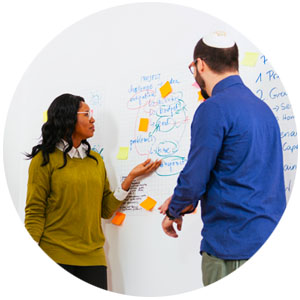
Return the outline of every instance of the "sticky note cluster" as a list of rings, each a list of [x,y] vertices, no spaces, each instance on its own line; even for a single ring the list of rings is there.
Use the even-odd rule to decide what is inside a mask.
[[[118,226],[122,225],[123,222],[126,216],[125,214],[120,212],[116,212],[115,216],[114,217],[111,222],[113,224]]]
[[[140,206],[149,211],[150,211],[154,208],[157,203],[157,201],[156,201],[150,197],[148,196],[141,204],[140,202]]]
[[[245,52],[244,57],[241,63],[241,65],[245,66],[254,67],[256,66],[259,56],[259,53],[253,52]]]
[[[164,98],[168,96],[172,91],[172,88],[169,81],[167,81],[160,89],[161,94],[162,98]]]

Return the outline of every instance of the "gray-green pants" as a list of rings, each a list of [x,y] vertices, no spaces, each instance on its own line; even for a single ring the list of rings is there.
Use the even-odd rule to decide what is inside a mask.
[[[223,260],[208,254],[206,252],[202,252],[202,278],[204,286],[206,286],[217,281],[222,278],[228,275],[237,269],[247,261],[248,260]]]

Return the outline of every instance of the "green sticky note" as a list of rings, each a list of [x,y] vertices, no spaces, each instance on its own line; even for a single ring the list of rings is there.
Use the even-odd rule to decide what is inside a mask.
[[[241,65],[246,66],[252,67],[256,66],[257,61],[259,57],[259,53],[251,52],[245,52],[244,57],[241,63]]]
[[[129,147],[121,147],[120,146],[119,151],[117,155],[117,159],[120,160],[126,160],[128,159],[128,155]]]

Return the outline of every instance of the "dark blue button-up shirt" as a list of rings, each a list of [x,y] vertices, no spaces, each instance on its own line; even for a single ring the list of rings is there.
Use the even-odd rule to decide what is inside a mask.
[[[212,96],[199,106],[195,113],[191,127],[191,145],[187,162],[179,177],[169,208],[169,214],[178,217],[183,208],[191,204],[196,205],[201,199],[201,211],[203,223],[201,250],[222,259],[248,259],[259,249],[274,229],[283,213],[286,204],[283,169],[283,162],[280,130],[277,121],[270,108],[247,88],[238,75],[228,77],[216,84],[212,92]]]

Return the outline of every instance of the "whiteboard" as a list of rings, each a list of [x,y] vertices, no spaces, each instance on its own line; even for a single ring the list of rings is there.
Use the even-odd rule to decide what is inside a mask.
[[[24,213],[28,168],[29,162],[24,160],[23,152],[28,151],[38,142],[43,114],[55,97],[66,92],[83,96],[94,111],[96,131],[90,142],[92,148],[103,156],[113,190],[131,168],[149,157],[154,158],[163,156],[165,164],[154,175],[139,180],[127,206],[122,207],[127,216],[122,226],[118,227],[105,220],[103,225],[107,240],[105,247],[109,268],[109,289],[115,292],[139,296],[160,296],[176,294],[202,287],[200,245],[202,225],[199,212],[185,217],[182,231],[178,239],[170,239],[161,230],[162,217],[156,209],[172,192],[179,172],[184,165],[189,147],[190,126],[194,111],[202,103],[198,101],[198,90],[193,85],[194,81],[187,67],[192,60],[194,46],[201,37],[211,31],[224,30],[232,34],[239,47],[241,64],[246,52],[259,53],[255,66],[240,66],[240,73],[244,82],[259,97],[269,105],[278,120],[281,130],[284,159],[285,180],[287,200],[291,192],[297,167],[297,133],[291,104],[278,75],[266,57],[240,33],[221,21],[203,13],[192,9],[170,4],[149,3],[128,5],[106,10],[88,17],[68,28],[46,46],[29,67],[18,86],[11,104],[7,120],[4,141],[4,161],[9,190],[20,217],[24,220]],[[147,195],[159,202],[151,213],[140,208],[139,204]],[[138,130],[139,118],[150,118],[151,138]],[[161,99],[159,89],[167,80],[171,83],[173,91],[166,99]],[[154,118],[151,112],[154,108],[174,114],[165,120]],[[128,160],[116,160],[119,147],[129,147]]]

